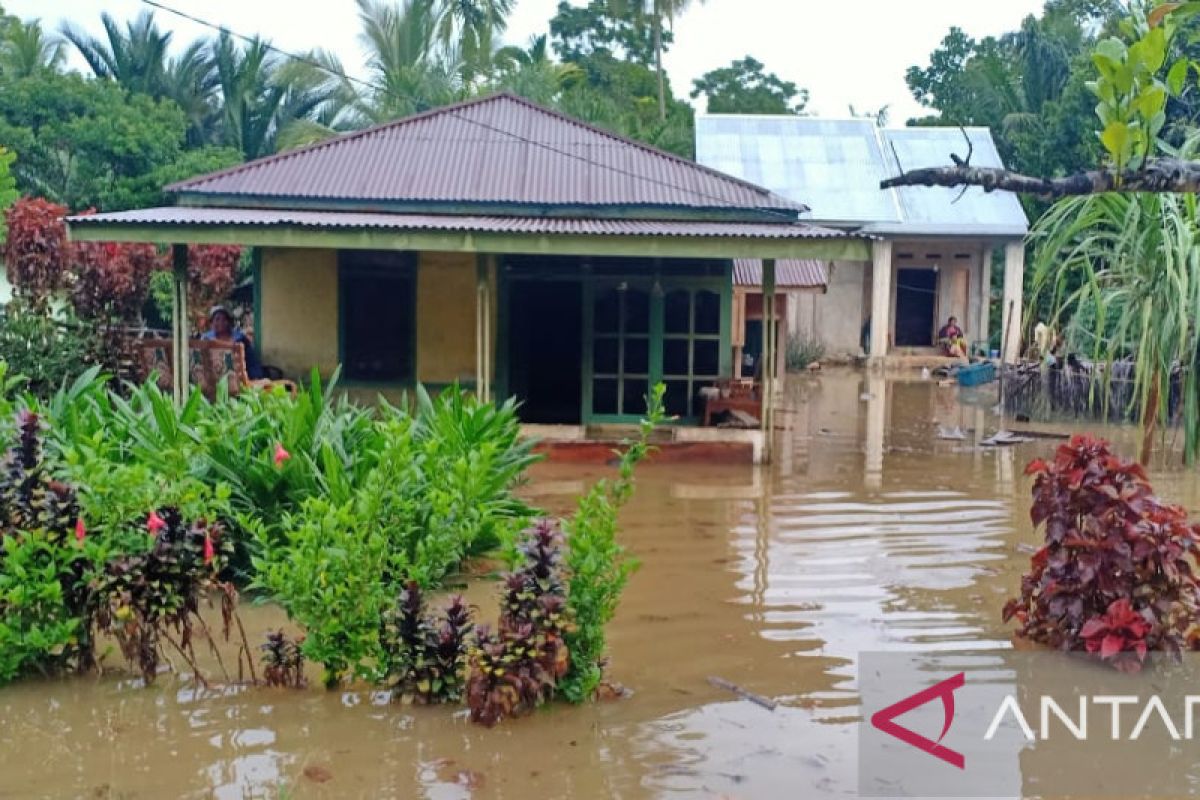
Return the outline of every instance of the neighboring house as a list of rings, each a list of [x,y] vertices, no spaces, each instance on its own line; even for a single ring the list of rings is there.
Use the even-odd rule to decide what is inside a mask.
[[[524,421],[584,427],[596,423],[626,423],[639,419],[650,384],[665,381],[667,410],[689,424],[701,416],[700,388],[732,375],[733,259],[869,259],[870,244],[860,237],[798,221],[803,204],[728,175],[606,132],[509,94],[502,94],[439,109],[169,186],[176,206],[69,218],[69,232],[75,239],[145,241],[175,245],[177,264],[182,243],[231,243],[258,247],[255,331],[263,361],[299,378],[314,366],[329,374],[340,363],[345,384],[360,392],[396,394],[417,382],[436,387],[456,381],[475,386],[484,397],[518,396]],[[686,424],[672,429],[676,439],[687,439]]]
[[[764,306],[762,282],[762,261],[757,259],[738,259],[734,261],[733,328],[732,340],[735,377],[760,377],[763,346]],[[776,261],[776,311],[774,316],[777,341],[786,344],[788,332],[797,330],[796,318],[813,296],[825,292],[828,280],[826,263],[813,259],[787,259]],[[786,371],[786,346],[777,347],[776,374],[783,375]]]
[[[828,259],[825,293],[805,296],[796,304],[791,333],[814,336],[825,344],[828,353],[849,356],[862,354],[864,340],[871,358],[905,354],[933,355],[936,332],[949,316],[957,316],[974,349],[985,349],[988,330],[999,330],[1004,321],[990,319],[989,308],[993,251],[1004,252],[1004,314],[1013,314],[1004,358],[1015,359],[1019,351],[1024,255],[1023,240],[1029,224],[1017,197],[1011,193],[919,187],[882,190],[879,182],[904,170],[949,164],[951,152],[970,159],[975,166],[1003,167],[987,128],[918,127],[880,130],[871,119],[831,120],[791,116],[699,115],[696,121],[696,150],[699,163],[749,180],[796,201],[800,198],[812,209],[803,218],[813,223],[875,238],[871,262]]]

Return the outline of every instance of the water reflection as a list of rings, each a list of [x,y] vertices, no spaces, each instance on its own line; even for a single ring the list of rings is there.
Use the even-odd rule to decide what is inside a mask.
[[[644,565],[632,581],[611,635],[612,675],[635,692],[629,700],[577,708],[559,707],[487,732],[449,710],[398,707],[369,692],[199,691],[166,677],[150,690],[122,677],[25,683],[0,690],[0,757],[6,767],[0,795],[203,796],[529,797],[658,796],[682,792],[743,797],[846,797],[856,795],[857,663],[863,650],[976,651],[975,669],[985,670],[1009,645],[998,612],[1028,562],[1016,544],[1032,540],[1021,466],[1054,445],[1048,440],[997,450],[976,445],[997,426],[986,391],[970,395],[931,382],[845,372],[792,380],[780,418],[778,462],[770,468],[695,465],[645,468],[635,499],[623,516],[625,539]],[[555,512],[569,511],[578,492],[604,469],[541,465],[529,490],[536,502]],[[1154,476],[1162,494],[1196,508],[1196,474],[1172,468]],[[707,677],[720,676],[781,703],[774,713],[711,686]],[[244,613],[253,638],[285,622],[277,609],[253,608]],[[491,586],[479,585],[470,595],[490,616]],[[938,426],[963,428],[966,440],[938,440]],[[1129,446],[1129,433],[1110,431]]]

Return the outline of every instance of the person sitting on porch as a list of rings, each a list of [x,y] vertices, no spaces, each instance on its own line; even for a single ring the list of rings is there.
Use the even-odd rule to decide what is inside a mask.
[[[957,318],[952,316],[948,320],[947,324],[938,331],[938,340],[944,352],[948,356],[967,360],[967,348],[964,331],[957,325]]]
[[[212,306],[209,315],[210,329],[203,334],[201,338],[205,340],[240,343],[243,347],[247,377],[252,380],[257,380],[263,378],[263,370],[250,340],[242,330],[234,326],[233,317],[227,308],[222,305]]]

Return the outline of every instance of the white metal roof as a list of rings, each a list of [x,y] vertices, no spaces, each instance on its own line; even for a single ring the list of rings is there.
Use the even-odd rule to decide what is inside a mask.
[[[801,200],[813,210],[803,216],[807,221],[892,236],[956,236],[1023,237],[1028,230],[1028,220],[1018,198],[1012,193],[970,188],[959,197],[960,189],[909,187],[892,190],[880,190],[879,181],[909,169],[950,164],[950,153],[966,156],[967,145],[958,127],[918,127],[880,130],[870,119],[834,120],[793,116],[743,115],[698,115],[696,119],[696,155],[700,163],[755,183],[793,200]],[[1003,166],[988,128],[967,128],[966,132],[974,148],[971,163],[978,166]]]

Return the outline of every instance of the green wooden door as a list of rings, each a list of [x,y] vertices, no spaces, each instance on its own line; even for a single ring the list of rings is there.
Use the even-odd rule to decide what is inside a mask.
[[[583,419],[587,422],[636,422],[646,411],[645,398],[650,386],[660,381],[666,382],[666,412],[685,421],[697,418],[702,410],[697,398],[700,388],[729,373],[730,293],[722,280],[693,279],[659,279],[598,280],[585,285],[584,321]]]

